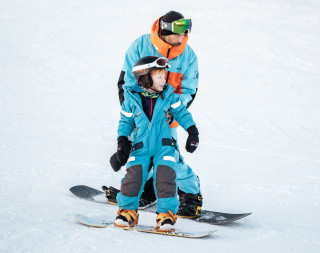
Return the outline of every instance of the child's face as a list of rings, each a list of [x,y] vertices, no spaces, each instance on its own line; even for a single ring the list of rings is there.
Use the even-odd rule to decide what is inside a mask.
[[[159,92],[163,91],[166,82],[165,78],[166,74],[165,71],[163,71],[159,72],[151,73],[151,77],[152,77],[153,84],[151,88],[156,91]]]

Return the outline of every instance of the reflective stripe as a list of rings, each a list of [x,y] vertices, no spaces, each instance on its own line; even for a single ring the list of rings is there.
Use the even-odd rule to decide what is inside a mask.
[[[133,156],[129,157],[129,158],[127,162],[135,161],[135,157]]]
[[[180,100],[174,104],[173,104],[170,106],[174,109],[178,108],[181,104],[181,100]]]
[[[132,113],[130,113],[126,112],[121,109],[121,112],[124,116],[128,117],[132,117]]]
[[[174,157],[170,156],[164,156],[163,159],[166,160],[171,161],[175,163],[176,163],[176,161]]]

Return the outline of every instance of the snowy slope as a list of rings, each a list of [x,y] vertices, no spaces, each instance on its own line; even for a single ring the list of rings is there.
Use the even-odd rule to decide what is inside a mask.
[[[320,210],[319,206],[320,192],[320,47],[320,2],[315,0],[260,0],[245,0],[163,1],[157,4],[150,1],[111,1],[94,0],[44,1],[0,0],[0,252],[92,252],[96,251],[119,252],[163,252],[167,251],[184,252],[314,252],[320,251]],[[200,240],[166,237],[111,229],[91,229],[78,224],[73,217],[75,213],[115,217],[116,208],[84,201],[71,196],[67,189],[76,184],[85,184],[95,187],[111,184],[118,187],[124,172],[115,173],[108,167],[108,159],[115,150],[116,129],[119,117],[119,106],[116,83],[123,63],[125,50],[140,34],[149,33],[153,21],[171,9],[181,11],[185,16],[193,18],[193,28],[189,42],[199,57],[200,85],[196,100],[190,109],[200,129],[200,147],[194,154],[182,153],[200,177],[205,208],[225,212],[254,212],[251,216],[229,226],[217,226],[218,232],[206,239]],[[140,214],[140,224],[153,224],[155,219],[153,214]],[[199,226],[195,222],[179,219],[177,227]],[[180,146],[184,146],[186,134],[180,130]]]

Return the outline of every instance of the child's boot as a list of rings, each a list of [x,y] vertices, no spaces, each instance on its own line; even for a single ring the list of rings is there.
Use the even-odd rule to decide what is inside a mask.
[[[170,211],[167,213],[159,213],[156,219],[157,224],[155,230],[161,232],[173,232],[175,231],[174,226],[175,222],[176,224],[177,216],[175,215]]]
[[[117,213],[119,215],[116,217],[116,221],[114,223],[115,226],[122,227],[132,227],[138,224],[138,220],[139,216],[135,210],[131,210],[125,209],[120,208]]]

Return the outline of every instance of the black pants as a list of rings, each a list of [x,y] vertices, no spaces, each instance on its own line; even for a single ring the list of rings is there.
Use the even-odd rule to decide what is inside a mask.
[[[156,200],[156,199],[153,183],[153,178],[151,177],[146,183],[144,189],[144,190],[141,196],[142,199],[148,200],[152,201],[152,202]]]

